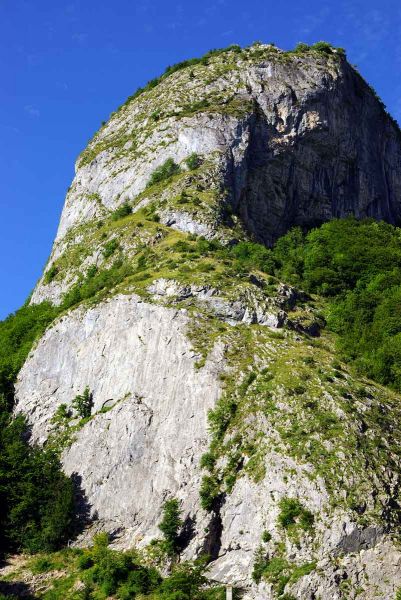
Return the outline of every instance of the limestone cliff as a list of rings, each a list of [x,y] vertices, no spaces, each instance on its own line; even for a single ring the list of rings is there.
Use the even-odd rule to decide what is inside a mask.
[[[295,223],[307,227],[337,216],[370,216],[397,224],[401,221],[401,134],[369,87],[337,50],[285,53],[272,46],[257,45],[241,50],[236,47],[173,71],[125,103],[98,132],[77,160],[76,175],[68,192],[51,258],[32,296],[32,303],[48,300],[67,307],[34,348],[19,375],[16,388],[17,410],[27,414],[35,440],[59,443],[65,472],[79,476],[93,519],[86,538],[98,529],[109,531],[119,546],[145,545],[157,536],[162,502],[171,495],[180,499],[185,521],[184,559],[208,552],[212,557],[211,578],[243,587],[246,599],[278,598],[284,592],[295,598],[392,598],[401,581],[401,552],[393,536],[400,524],[401,410],[400,397],[369,381],[359,380],[333,357],[331,338],[325,334],[317,300],[259,271],[239,272],[212,246],[223,247],[251,238],[269,245]],[[88,385],[94,401],[91,418],[60,423],[55,417],[61,403],[71,407],[73,398]],[[255,563],[268,557],[281,565],[281,578],[274,570],[259,582],[251,578]],[[285,525],[283,514],[289,505],[296,514],[294,521]],[[171,158],[169,177],[153,174]],[[214,416],[208,426],[207,415],[212,408]]]

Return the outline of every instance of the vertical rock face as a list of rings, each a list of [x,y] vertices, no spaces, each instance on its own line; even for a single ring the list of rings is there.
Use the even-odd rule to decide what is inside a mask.
[[[100,130],[80,156],[48,265],[32,296],[32,303],[48,300],[65,308],[33,349],[19,375],[16,387],[17,410],[27,414],[35,441],[59,444],[65,471],[78,477],[92,520],[81,543],[98,530],[109,531],[119,547],[143,546],[157,536],[162,504],[170,496],[179,498],[185,522],[182,557],[191,559],[207,551],[212,557],[210,577],[244,588],[245,599],[274,599],[285,593],[294,598],[392,598],[401,583],[401,553],[393,538],[401,524],[401,458],[393,441],[401,438],[400,398],[371,382],[356,380],[345,366],[335,365],[330,336],[315,344],[310,336],[318,335],[323,323],[309,297],[261,272],[238,273],[212,244],[214,239],[224,244],[253,239],[269,245],[293,225],[310,226],[334,217],[351,215],[384,219],[397,225],[401,219],[401,134],[373,93],[338,51],[285,53],[271,46],[258,45],[242,50],[236,48],[210,55],[207,60],[180,68],[123,105]],[[93,398],[92,416],[81,421],[76,414],[61,422],[56,410],[64,403],[71,409],[74,397],[88,386]],[[151,176],[168,158],[176,161],[175,171],[157,183]],[[261,560],[265,575],[260,579],[253,568]],[[128,203],[128,213],[114,212]],[[208,428],[207,413],[213,411]]]
[[[401,135],[369,87],[344,59],[337,56],[290,56],[270,50],[213,61],[188,81],[188,69],[173,75],[160,83],[155,90],[124,106],[98,133],[77,162],[77,173],[66,200],[57,237],[61,238],[74,225],[97,214],[102,207],[113,208],[127,197],[132,199],[143,191],[152,171],[168,157],[180,162],[193,152],[205,155],[217,152],[224,176],[220,184],[228,187],[234,210],[240,214],[247,228],[265,242],[271,243],[294,224],[309,226],[336,217],[354,215],[359,218],[368,216],[399,224],[401,218]]]
[[[32,437],[43,443],[51,428],[51,418],[62,403],[70,407],[74,397],[88,385],[94,396],[93,418],[73,435],[74,443],[64,451],[63,460],[67,474],[78,473],[91,506],[92,515],[97,514],[101,523],[109,530],[122,535],[121,543],[134,544],[144,537],[148,540],[157,535],[156,526],[161,500],[171,493],[182,495],[190,511],[198,500],[199,474],[198,458],[206,448],[206,415],[219,396],[220,385],[218,375],[223,368],[222,349],[216,348],[202,370],[196,370],[194,366],[198,357],[184,334],[188,319],[184,312],[144,303],[138,297],[118,296],[88,311],[77,309],[56,323],[45,335],[21,371],[16,393],[20,399],[19,409],[24,411],[32,422]],[[184,486],[189,484],[191,491],[189,495]]]
[[[267,82],[260,93],[255,94],[255,110],[248,122],[248,141],[243,160],[232,168],[228,182],[233,191],[234,208],[241,216],[248,229],[261,241],[270,244],[294,225],[310,227],[336,217],[354,215],[358,218],[371,217],[399,225],[401,219],[400,136],[364,83],[345,63],[336,78],[324,77],[317,88],[306,91],[295,68],[273,78],[272,85]]]

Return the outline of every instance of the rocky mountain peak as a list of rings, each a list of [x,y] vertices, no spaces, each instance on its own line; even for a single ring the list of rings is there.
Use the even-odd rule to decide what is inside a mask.
[[[66,473],[80,478],[92,521],[78,543],[87,543],[96,531],[109,531],[116,547],[146,547],[158,533],[157,525],[165,498],[177,497],[184,517],[186,535],[180,559],[194,559],[206,551],[211,557],[210,578],[241,587],[245,598],[343,598],[345,589],[366,600],[376,591],[388,599],[401,583],[401,554],[394,536],[400,521],[400,453],[394,440],[401,439],[399,395],[359,375],[337,359],[333,334],[325,331],[325,300],[277,277],[268,248],[294,225],[306,229],[339,216],[371,217],[398,225],[401,220],[401,136],[398,128],[368,85],[346,60],[342,50],[320,43],[285,52],[271,45],[256,44],[243,50],[236,45],[172,67],[127,100],[104,124],[78,158],[75,178],[68,192],[52,254],[31,299],[32,305],[47,300],[57,306],[57,317],[34,346],[18,376],[16,387],[17,410],[27,415],[35,441],[57,446]],[[92,406],[83,420],[73,413],[74,399],[89,390]]]

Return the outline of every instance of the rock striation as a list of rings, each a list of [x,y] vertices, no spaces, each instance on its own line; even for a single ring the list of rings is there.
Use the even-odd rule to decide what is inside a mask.
[[[65,472],[79,478],[93,522],[79,541],[85,544],[98,529],[110,532],[117,547],[146,546],[157,535],[163,501],[172,496],[179,498],[185,522],[182,558],[192,559],[207,551],[211,557],[210,578],[242,588],[245,599],[318,598],[392,599],[401,584],[401,551],[395,536],[401,521],[401,459],[395,442],[401,440],[400,397],[371,382],[358,379],[336,360],[315,300],[255,268],[245,274],[232,266],[223,250],[250,238],[269,246],[293,225],[309,227],[335,217],[354,215],[401,223],[401,134],[375,95],[339,50],[284,52],[272,46],[258,44],[242,50],[236,47],[209,55],[206,60],[177,69],[125,103],[98,132],[77,160],[75,177],[68,192],[52,254],[30,302],[48,301],[65,307],[64,313],[53,323],[31,351],[16,384],[17,410],[28,415],[34,441],[59,444]],[[59,422],[57,409],[63,404],[71,409],[74,397],[88,386],[94,399],[91,418]],[[177,168],[162,180],[151,176],[171,158]],[[257,561],[265,566],[263,578],[254,575]],[[283,516],[290,505],[295,516],[288,524]]]

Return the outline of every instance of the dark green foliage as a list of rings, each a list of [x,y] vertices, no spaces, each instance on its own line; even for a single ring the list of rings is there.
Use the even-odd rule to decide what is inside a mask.
[[[52,423],[56,424],[60,424],[64,423],[71,418],[72,415],[70,410],[65,403],[62,403],[57,409],[52,418]]]
[[[73,512],[73,488],[71,480],[63,475],[58,458],[53,452],[29,444],[29,430],[22,415],[13,419],[11,412],[14,404],[14,381],[35,340],[42,335],[45,329],[58,314],[58,309],[47,303],[37,305],[25,306],[0,323],[0,514],[0,554],[10,550],[24,549],[30,551],[55,548],[66,540],[71,528]]]
[[[269,273],[273,272],[275,265],[274,258],[271,251],[260,244],[249,242],[241,242],[224,250],[225,252],[236,261],[238,270],[245,270],[250,271],[257,269]]]
[[[256,583],[260,583],[264,572],[268,564],[268,560],[266,552],[261,545],[255,552],[254,561],[253,565],[252,578]]]
[[[91,278],[95,276],[96,275],[98,271],[98,267],[95,265],[91,265],[88,269],[86,274],[87,278]]]
[[[43,280],[45,284],[49,284],[55,278],[58,273],[58,269],[56,265],[53,264],[46,272],[44,276]]]
[[[237,403],[232,397],[223,397],[216,405],[214,409],[208,412],[208,420],[210,431],[217,439],[221,439],[224,435],[231,420],[237,409]]]
[[[73,499],[73,486],[71,480],[62,473],[58,457],[51,450],[44,450],[28,443],[28,429],[25,419],[20,415],[13,419],[3,402],[0,409],[0,496],[1,514],[0,518],[1,536],[1,552],[11,549],[16,550],[22,549],[31,552],[42,550],[53,550],[67,541],[71,528],[74,504]]]
[[[303,53],[309,51],[310,47],[308,44],[300,42],[301,43],[298,43],[293,52],[302,54]]]
[[[41,336],[46,328],[53,321],[59,310],[46,301],[44,303],[30,306],[25,305],[20,309],[0,323],[0,392],[7,401],[7,406],[12,409],[14,389],[13,386],[16,376],[27,356],[31,348],[34,341]]]
[[[123,600],[134,597],[139,593],[147,594],[155,589],[161,583],[161,578],[157,571],[140,565],[134,552],[116,552],[109,548],[109,539],[107,534],[103,533],[95,537],[93,548],[86,550],[78,560],[78,566],[83,572],[82,578],[90,591],[97,589],[104,595],[98,597],[107,597],[114,594]]]
[[[103,255],[106,259],[113,255],[115,251],[119,248],[119,244],[115,238],[113,238],[106,243],[102,251]]]
[[[297,526],[304,530],[312,529],[311,528],[314,522],[314,516],[309,510],[305,509],[298,499],[292,498],[283,498],[279,504],[280,512],[278,518],[278,522],[284,529],[288,529],[292,526]]]
[[[305,43],[298,43],[294,50],[289,52],[293,54],[303,54],[307,53],[311,51],[316,51],[324,54],[331,55],[334,53],[339,54],[342,56],[345,56],[345,52],[343,48],[333,46],[329,43],[324,41],[319,41],[312,45],[309,45]]]
[[[211,451],[206,453],[201,456],[200,464],[201,468],[208,469],[209,471],[213,471],[216,462],[216,458]]]
[[[114,221],[118,220],[127,216],[131,214],[132,212],[132,207],[127,203],[129,202],[125,202],[115,210],[111,215],[111,219]]]
[[[244,395],[251,384],[255,381],[257,377],[257,373],[253,371],[248,374],[248,375],[244,377],[244,379],[240,385],[239,387],[239,391],[240,395]]]
[[[78,567],[82,573],[81,577],[86,585],[88,592],[88,598],[102,600],[112,596],[121,600],[131,600],[137,597],[151,596],[155,600],[224,600],[221,588],[211,587],[206,587],[207,581],[205,574],[207,559],[203,558],[191,563],[181,563],[173,565],[171,574],[163,579],[155,569],[142,565],[135,551],[121,552],[110,549],[108,535],[100,534],[95,537],[93,548],[83,551],[77,562]]]
[[[340,348],[347,359],[355,361],[360,371],[382,383],[401,391],[401,370],[399,366],[401,356],[401,230],[388,224],[371,220],[358,221],[353,218],[331,221],[305,235],[299,229],[293,229],[276,243],[273,252],[277,275],[284,280],[300,285],[309,291],[328,297],[330,305],[326,315],[329,327],[340,335]]]
[[[268,543],[270,540],[271,542],[272,537],[269,531],[264,531],[262,535],[262,540],[263,542]]]
[[[82,395],[78,395],[73,399],[72,404],[73,408],[80,417],[85,418],[90,417],[93,404],[93,397],[88,386],[86,386]]]
[[[166,548],[168,554],[173,555],[178,552],[178,546],[179,532],[183,523],[180,514],[179,503],[177,499],[173,498],[165,502],[163,506],[163,515],[162,520],[159,525],[159,528],[164,535]]]
[[[186,166],[187,164],[188,169],[193,170],[199,167],[201,163],[201,160],[198,154],[194,153],[193,153],[185,160]]]
[[[178,564],[174,569],[171,575],[162,582],[158,591],[158,595],[161,600],[202,600],[205,598],[216,598],[216,596],[210,595],[210,590],[208,596],[203,595],[206,593],[201,589],[208,582],[204,574],[206,560],[202,559],[193,563],[186,563]]]
[[[202,479],[200,491],[201,507],[208,511],[214,510],[213,509],[216,501],[220,493],[220,485],[215,476],[204,476]]]
[[[317,42],[311,46],[311,49],[314,50],[327,54],[332,54],[335,49],[330,43],[324,41],[321,41]]]
[[[154,170],[148,182],[147,187],[154,185],[168,179],[180,171],[180,167],[176,164],[172,158],[169,158],[161,165]]]

